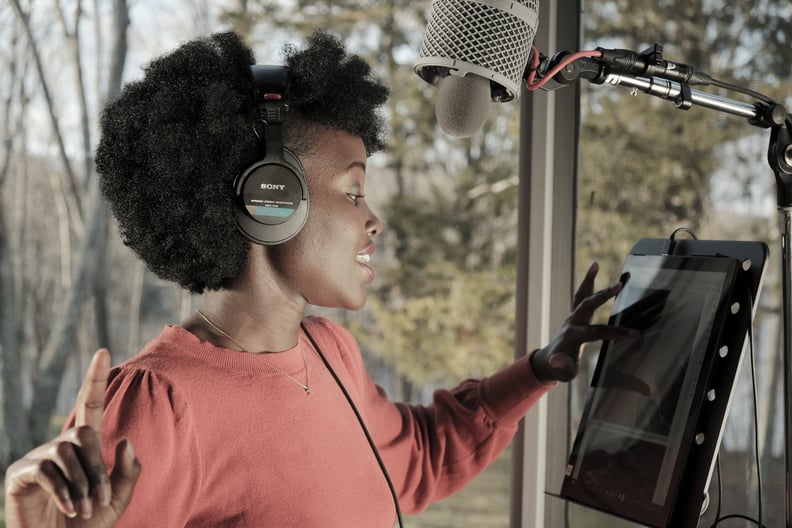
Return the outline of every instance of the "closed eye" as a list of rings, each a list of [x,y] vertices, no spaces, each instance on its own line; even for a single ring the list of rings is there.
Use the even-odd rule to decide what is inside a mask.
[[[348,197],[352,200],[353,203],[356,207],[358,204],[358,199],[363,198],[366,196],[364,194],[350,193],[346,193]]]

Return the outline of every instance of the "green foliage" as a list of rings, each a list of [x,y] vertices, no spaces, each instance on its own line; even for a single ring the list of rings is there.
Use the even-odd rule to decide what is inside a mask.
[[[668,102],[641,93],[632,98],[627,90],[588,85],[584,87],[581,141],[580,202],[578,234],[581,266],[597,259],[604,268],[616,269],[635,240],[648,237],[663,238],[679,227],[688,227],[700,235],[713,230],[712,178],[716,172],[736,168],[728,166],[735,158],[730,153],[738,139],[756,131],[739,118],[696,106],[683,113]],[[687,2],[682,0],[664,1],[660,11],[656,2],[618,0],[610,2],[588,2],[585,11],[586,40],[597,45],[641,50],[655,43],[664,45],[664,56],[670,60],[693,65],[719,79],[772,96],[779,91],[773,86],[751,86],[755,79],[772,80],[777,72],[788,77],[792,55],[785,30],[789,28],[788,2],[777,0],[757,3]],[[694,88],[739,100],[744,98],[736,92],[723,93],[709,87]],[[787,17],[779,16],[786,8]],[[764,31],[769,24],[774,30]]]
[[[512,348],[513,329],[509,321],[514,317],[514,269],[503,268],[493,272],[473,272],[462,270],[448,261],[436,260],[429,263],[419,278],[422,290],[396,301],[395,294],[384,301],[376,298],[370,300],[370,307],[377,322],[377,331],[362,333],[361,340],[364,346],[399,367],[402,374],[416,385],[442,383],[468,376],[486,374],[508,362]]]

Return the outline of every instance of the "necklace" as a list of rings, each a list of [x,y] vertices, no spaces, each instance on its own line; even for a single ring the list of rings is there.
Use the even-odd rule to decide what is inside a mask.
[[[286,372],[275,366],[263,360],[259,359],[259,361],[267,367],[287,378],[302,388],[307,395],[314,393],[308,384],[308,366],[304,351],[301,347],[301,352],[306,374],[306,382],[304,384]],[[248,353],[250,352],[243,347],[232,337],[224,331],[199,309],[196,311],[208,325],[215,331],[230,341],[243,352]]]

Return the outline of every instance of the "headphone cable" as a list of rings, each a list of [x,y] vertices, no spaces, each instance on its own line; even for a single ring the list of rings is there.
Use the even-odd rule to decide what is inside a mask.
[[[404,527],[400,508],[396,491],[388,472],[374,441],[369,432],[359,411],[353,401],[347,390],[316,342],[304,323],[300,322],[301,326],[317,353],[343,393],[354,413],[362,429],[374,455],[381,469],[386,481],[393,499],[399,528]]]

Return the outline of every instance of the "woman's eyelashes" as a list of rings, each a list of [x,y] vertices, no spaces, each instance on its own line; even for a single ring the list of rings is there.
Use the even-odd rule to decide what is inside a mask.
[[[364,198],[366,196],[363,194],[350,192],[345,194],[352,200],[353,203],[356,207],[358,204],[358,199]]]

